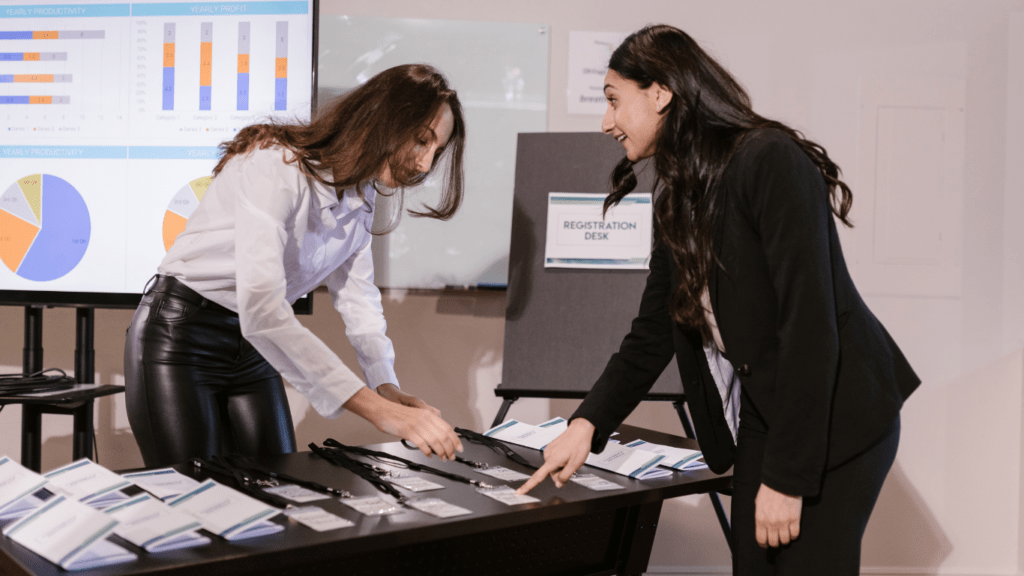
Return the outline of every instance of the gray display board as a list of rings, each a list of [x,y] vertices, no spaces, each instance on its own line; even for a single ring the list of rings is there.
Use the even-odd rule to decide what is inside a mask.
[[[589,391],[628,331],[638,310],[648,271],[566,269],[544,268],[548,192],[605,193],[610,192],[610,173],[624,155],[623,148],[608,135],[597,133],[519,134],[513,209],[508,299],[506,315],[502,382],[497,388],[498,395],[509,396],[511,392],[540,397],[580,397]],[[681,398],[683,392],[678,371],[672,362],[652,389],[648,399]],[[639,185],[635,192],[650,192],[653,182],[653,167],[645,163],[637,167]]]
[[[318,76],[321,106],[329,97],[354,88],[382,70],[401,64],[427,63],[441,70],[458,92],[467,123],[465,199],[459,212],[448,222],[404,216],[396,231],[373,241],[377,285],[392,288],[440,288],[484,284],[504,285],[507,279],[510,220],[514,176],[516,135],[520,132],[539,132],[547,129],[549,27],[538,24],[323,15],[320,21]],[[435,205],[442,178],[434,176],[407,196],[407,206]],[[383,200],[376,205],[380,216],[389,213],[393,206]]]

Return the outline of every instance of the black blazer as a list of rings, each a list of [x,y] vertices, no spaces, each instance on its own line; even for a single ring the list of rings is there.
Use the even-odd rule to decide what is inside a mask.
[[[711,303],[726,352],[746,392],[769,428],[761,481],[777,490],[790,495],[814,496],[818,492],[824,471],[840,464],[868,448],[896,418],[903,402],[920,382],[899,348],[861,299],[846,269],[824,180],[815,165],[789,136],[774,130],[758,130],[745,136],[721,179],[713,243],[724,269],[716,269],[708,280]],[[573,417],[584,417],[597,427],[591,450],[602,451],[610,434],[639,403],[672,358],[676,356],[687,401],[705,460],[714,472],[725,472],[732,464],[735,447],[724,417],[721,398],[710,374],[699,334],[676,323],[669,314],[669,300],[677,281],[670,254],[664,244],[656,240],[640,310],[620,348]]]

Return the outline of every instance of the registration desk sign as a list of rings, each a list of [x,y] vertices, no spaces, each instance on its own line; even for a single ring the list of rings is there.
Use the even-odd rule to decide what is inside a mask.
[[[606,214],[601,215],[606,194],[549,192],[545,260],[545,268],[636,269],[647,269],[651,253],[652,223],[652,193],[630,193]]]

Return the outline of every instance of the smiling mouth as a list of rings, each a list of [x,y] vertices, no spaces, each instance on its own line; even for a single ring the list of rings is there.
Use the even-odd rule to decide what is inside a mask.
[[[617,137],[616,136],[616,140],[620,142],[620,143],[624,141],[626,139],[626,135],[624,134]]]

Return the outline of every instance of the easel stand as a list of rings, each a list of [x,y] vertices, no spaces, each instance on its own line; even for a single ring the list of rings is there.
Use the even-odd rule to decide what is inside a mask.
[[[73,415],[73,460],[85,457],[93,458],[94,424],[93,420],[94,398],[123,391],[121,386],[102,386],[83,392],[71,392],[39,397],[21,398],[0,398],[0,403],[22,403],[22,428],[21,461],[23,466],[38,472],[41,465],[41,427],[43,414]],[[94,384],[94,318],[95,310],[90,307],[76,308],[76,341],[74,378],[79,383]],[[25,344],[23,352],[23,373],[30,374],[43,370],[42,326],[44,308],[35,306],[25,306]]]
[[[617,351],[634,318],[649,273],[645,270],[613,270],[545,267],[545,259],[549,194],[608,193],[610,172],[623,156],[622,146],[604,133],[519,134],[509,260],[509,275],[505,323],[502,380],[494,392],[504,400],[494,424],[503,422],[512,403],[519,398],[558,398],[582,400],[601,375],[611,355]],[[696,438],[684,404],[686,400],[678,369],[673,365],[663,371],[643,400],[672,402],[687,437]],[[654,167],[643,163],[636,166],[637,192],[652,192]],[[732,530],[718,495],[713,491],[708,493],[730,548]]]

